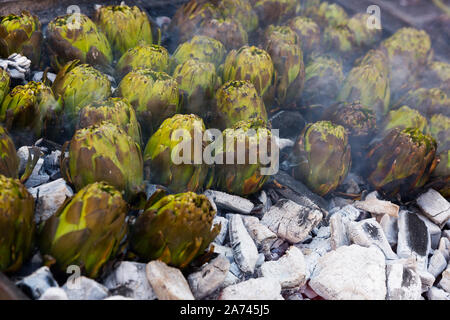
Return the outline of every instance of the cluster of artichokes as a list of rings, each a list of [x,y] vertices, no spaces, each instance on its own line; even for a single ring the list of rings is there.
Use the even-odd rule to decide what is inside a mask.
[[[161,31],[142,9],[122,5],[101,6],[92,19],[84,14],[57,17],[48,24],[44,43],[39,19],[28,13],[0,17],[0,57],[6,58],[12,53],[20,53],[32,60],[35,70],[47,62],[40,57],[43,49],[56,76],[52,84],[46,79],[21,85],[12,84],[7,72],[0,68],[0,227],[0,271],[17,272],[36,244],[52,266],[61,271],[74,264],[80,266],[85,274],[94,278],[101,275],[107,263],[123,255],[136,256],[142,260],[158,259],[183,269],[203,253],[219,232],[219,226],[213,226],[214,208],[201,191],[212,188],[247,197],[261,190],[270,176],[264,173],[275,163],[263,159],[277,154],[277,137],[271,130],[270,115],[282,109],[301,113],[309,122],[298,135],[289,158],[293,176],[323,197],[338,189],[351,170],[361,173],[372,187],[389,195],[408,195],[425,186],[432,186],[446,197],[450,197],[449,107],[450,103],[449,64],[433,60],[430,37],[423,31],[405,27],[381,42],[381,30],[367,28],[368,14],[349,16],[341,6],[322,1],[270,0],[191,0],[177,10],[169,26],[173,48],[161,43]],[[34,199],[19,180],[19,161],[15,147],[32,144],[41,137],[63,144],[60,167],[62,176],[75,191],[75,195],[63,203],[55,214],[38,226],[34,222]],[[144,189],[147,182],[167,188],[171,195],[159,190],[148,199]],[[129,219],[129,213],[141,210],[136,219]]]

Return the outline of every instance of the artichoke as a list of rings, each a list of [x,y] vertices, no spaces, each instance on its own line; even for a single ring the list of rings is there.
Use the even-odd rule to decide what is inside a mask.
[[[390,93],[389,78],[378,70],[378,68],[374,65],[355,66],[348,74],[339,93],[338,100],[348,102],[359,101],[364,105],[371,107],[376,114],[379,121],[388,112],[390,101]]]
[[[213,220],[216,213],[207,197],[203,195],[198,195],[192,192],[166,195],[159,189],[148,201],[142,214],[138,216],[132,230],[130,242],[132,250],[144,261],[158,259],[170,265],[180,268],[184,268],[194,259],[203,254],[209,245],[213,241],[220,231],[220,224],[213,225]]]
[[[306,9],[306,15],[315,21],[320,27],[325,28],[330,27],[334,27],[347,24],[348,20],[348,16],[344,9],[339,5],[335,3],[331,4],[327,2],[322,2],[319,6],[315,5],[308,6],[310,7]]]
[[[251,120],[238,122],[232,127],[223,132],[223,141],[215,151],[216,168],[215,173],[215,187],[220,190],[230,193],[243,196],[249,195],[258,192],[263,186],[270,176],[261,170],[271,170],[278,167],[278,158],[274,149],[274,143],[271,131],[267,128],[265,123],[259,119],[253,119]],[[267,150],[270,159],[270,163],[265,163],[262,160],[265,156],[263,149]]]
[[[113,58],[111,47],[105,35],[100,31],[92,20],[83,14],[79,14],[79,16],[67,15],[55,18],[48,24],[47,35],[48,49],[52,66],[56,70],[61,69],[64,65],[73,60],[79,60],[83,63],[89,64],[103,71],[107,72],[111,71],[111,65]]]
[[[251,4],[249,0],[222,0],[218,5],[218,9],[225,18],[232,17],[238,21],[242,22],[242,25],[247,32],[252,32],[257,28],[259,23],[257,14],[253,9]]]
[[[168,30],[177,37],[179,43],[188,41],[197,31],[201,23],[207,20],[221,17],[221,13],[215,5],[216,1],[200,0],[190,0],[189,2],[179,7],[172,19]]]
[[[440,161],[436,168],[432,174],[430,186],[431,187],[439,191],[444,197],[449,198],[450,196],[450,118],[439,114],[431,117],[427,131],[427,133],[433,136],[437,141],[438,145],[437,152],[438,152]]]
[[[342,57],[345,61],[345,62],[350,63],[354,57],[356,53],[354,49],[355,40],[354,35],[351,31],[347,25],[341,25],[337,26],[331,26],[326,28],[323,33],[323,50],[332,54],[338,57]]]
[[[16,150],[14,143],[8,134],[8,132],[0,125],[0,174],[7,177],[17,179],[19,172],[19,163],[20,161],[17,155]]]
[[[208,187],[211,183],[212,176],[209,167],[203,160],[203,150],[202,139],[205,132],[205,126],[202,119],[195,115],[184,115],[178,114],[170,118],[165,120],[149,140],[144,153],[144,159],[147,168],[150,167],[151,177],[152,182],[166,186],[174,192],[183,192],[190,191],[195,192]],[[183,159],[175,159],[181,154]]]
[[[346,130],[343,126],[333,124],[329,121],[321,121],[308,124],[298,138],[293,148],[293,163],[294,167],[293,172],[295,178],[303,182],[313,191],[322,196],[326,195],[335,190],[345,179],[351,166],[351,148],[348,142],[348,138]]]
[[[307,64],[305,70],[305,82],[302,97],[302,103],[307,109],[307,113],[312,113],[314,119],[321,114],[324,108],[335,102],[340,89],[344,80],[344,76],[342,64],[331,57],[322,55],[314,55]]]
[[[230,128],[238,122],[243,120],[260,119],[267,123],[268,119],[265,105],[252,83],[248,81],[229,81],[216,91],[216,108],[213,122],[213,126],[222,130]]]
[[[364,150],[375,133],[377,128],[376,123],[376,116],[372,109],[357,102],[353,103],[337,103],[330,108],[326,110],[322,120],[329,120],[334,124],[342,126],[345,128],[351,148],[352,154],[352,159],[361,157]]]
[[[124,4],[119,5],[101,6],[96,13],[96,19],[97,23],[108,39],[113,49],[118,57],[124,54],[127,50],[136,47],[139,43],[152,44],[153,40],[151,24],[145,12],[141,11],[137,6],[130,7]]]
[[[179,88],[184,97],[182,109],[183,113],[190,114],[192,113],[197,115],[204,119],[209,117],[211,100],[212,100],[217,87],[220,83],[220,78],[217,76],[214,64],[202,62],[194,59],[191,59],[177,66],[173,74],[174,79],[177,81]]]
[[[354,36],[354,41],[356,45],[360,48],[365,49],[363,48],[371,47],[380,40],[382,31],[382,29],[368,28],[367,22],[371,15],[363,13],[358,13],[349,19],[347,25],[353,34]]]
[[[19,180],[8,178],[0,174],[0,271],[13,272],[18,270],[29,256],[32,250],[35,224],[34,217],[35,200]]]
[[[235,49],[239,48],[248,43],[248,35],[240,22],[236,20],[227,18],[229,19],[215,19],[207,20],[201,24],[198,34],[210,37],[215,39],[219,41],[224,45],[227,50]]]
[[[76,190],[80,190],[87,185],[96,182],[102,181],[107,183],[121,191],[125,191],[125,198],[131,201],[140,195],[143,179],[143,161],[140,146],[118,126],[109,122],[102,122],[102,123],[83,129],[77,130],[73,138],[64,145],[61,160],[61,172],[64,178],[74,186]],[[68,156],[64,155],[66,150],[68,151]]]
[[[8,73],[4,70],[1,67],[0,70],[0,106],[3,101],[4,97],[8,94],[9,90],[10,82],[10,77]]]
[[[258,16],[260,25],[265,26],[272,24],[279,24],[284,21],[294,16],[295,16],[297,10],[298,2],[297,0],[256,0],[258,1],[253,1],[254,3],[253,7]]]
[[[172,116],[180,111],[180,97],[178,85],[175,79],[162,72],[157,72],[147,69],[143,69],[131,72],[124,77],[120,83],[114,96],[126,98],[134,108],[139,122],[140,122],[144,137],[144,142],[155,131],[164,120]]]
[[[194,36],[192,39],[179,45],[175,51],[172,56],[172,71],[177,65],[181,64],[190,59],[197,59],[202,62],[209,62],[214,64],[217,68],[223,61],[225,57],[226,50],[223,44],[219,41],[209,37],[205,36]]]
[[[253,83],[261,97],[270,99],[273,95],[273,90],[276,76],[272,60],[269,54],[265,51],[259,48],[252,46],[245,46],[237,50],[231,50],[227,57],[224,64],[223,77],[223,81],[226,82],[233,80],[248,80]]]
[[[0,17],[0,57],[6,58],[15,53],[19,53],[31,60],[33,66],[38,67],[40,61],[43,36],[41,30],[41,24],[36,16],[31,15],[29,12],[24,11],[19,15],[10,14],[6,16]]]
[[[390,66],[387,60],[387,58],[385,54],[382,50],[374,50],[372,49],[367,52],[365,56],[364,56],[360,59],[356,61],[355,66],[362,66],[367,65],[374,66],[381,73],[389,77],[390,73]]]
[[[122,56],[118,62],[116,67],[118,76],[120,79],[130,72],[140,69],[151,69],[155,71],[162,72],[167,72],[169,65],[169,55],[168,51],[164,47],[157,45],[153,45],[141,44],[129,50]]]
[[[421,87],[428,88],[439,88],[446,92],[447,96],[450,96],[450,64],[445,62],[433,61],[428,67],[421,75],[420,80]]]
[[[107,184],[101,182],[88,185],[82,189],[74,196],[63,203],[56,213],[49,218],[40,229],[40,246],[41,252],[55,259],[55,266],[64,273],[69,265],[77,265],[81,267],[83,273],[92,278],[99,276],[105,263],[114,258],[120,250],[121,244],[127,232],[126,216],[127,212],[127,205],[119,191]]]
[[[134,141],[140,145],[142,144],[141,135],[141,129],[136,117],[135,111],[134,110],[127,100],[119,98],[112,98],[102,101],[96,101],[81,109],[78,116],[76,128],[77,130],[99,124],[104,121],[110,122],[116,125],[126,132]]]
[[[365,171],[369,182],[375,188],[391,195],[399,193],[404,194],[408,194],[416,188],[422,187],[427,181],[431,172],[433,171],[437,163],[436,152],[436,142],[431,136],[422,134],[420,129],[415,128],[399,129],[397,128],[392,130],[380,141],[373,142],[367,155],[367,168]]]
[[[5,97],[0,110],[0,122],[4,123],[6,129],[12,134],[19,145],[25,145],[34,143],[36,138],[40,138],[45,128],[45,122],[49,119],[52,112],[59,112],[60,107],[58,102],[55,98],[51,89],[41,82],[36,82],[32,81],[22,86],[17,86]]]
[[[423,116],[416,110],[412,109],[407,106],[403,106],[396,110],[392,110],[388,113],[381,126],[381,132],[387,134],[391,130],[395,128],[405,129],[408,128],[418,128],[421,132],[425,132],[427,125],[427,119]]]
[[[422,114],[430,118],[435,114],[439,114],[440,113],[446,116],[450,116],[450,97],[442,90],[438,88],[433,88],[429,89],[423,88],[408,91],[395,105],[406,105],[412,108],[418,110]]]
[[[303,60],[303,53],[301,49],[300,41],[296,33],[289,26],[269,26],[266,31],[265,40],[265,48],[272,58],[277,75],[276,83],[275,100],[278,106],[295,106],[302,93],[305,77],[305,68]]]
[[[433,56],[433,51],[431,48],[431,41],[429,36],[425,31],[412,28],[403,28],[399,30],[389,38],[382,42],[381,49],[385,52],[389,62],[391,71],[390,76],[392,92],[400,94],[403,92],[403,88],[408,86],[411,78],[421,73],[423,68],[429,63]]]
[[[104,100],[111,96],[111,84],[107,76],[87,64],[80,64],[77,60],[68,63],[61,69],[53,83],[52,89],[56,96],[61,99],[64,105],[64,112],[71,117],[77,115],[80,109],[97,100]]]
[[[320,50],[321,39],[321,35],[320,28],[312,19],[302,16],[293,18],[289,21],[288,25],[292,30],[296,32],[300,40],[301,47],[305,57],[309,57],[310,53],[317,52]]]

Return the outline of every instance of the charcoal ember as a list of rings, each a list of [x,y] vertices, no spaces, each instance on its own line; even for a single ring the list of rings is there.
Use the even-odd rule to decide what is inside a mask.
[[[400,263],[394,263],[386,266],[387,285],[387,300],[421,300],[421,287],[422,285],[420,276],[413,270],[407,267]]]
[[[227,287],[223,289],[219,297],[220,300],[283,300],[283,297],[281,295],[281,286],[278,280],[272,278],[262,277],[256,279],[252,279],[233,285]]]
[[[414,211],[421,220],[424,221],[428,229],[429,235],[430,233],[431,247],[433,249],[437,249],[438,247],[442,232],[441,228],[426,217],[422,215],[416,209],[415,211],[413,207],[412,211]]]
[[[387,239],[389,244],[393,247],[397,244],[398,234],[398,218],[393,217],[387,214],[384,214],[380,220],[380,224]]]
[[[218,209],[223,209],[238,213],[246,214],[250,214],[254,208],[254,204],[250,201],[244,198],[234,195],[228,194],[224,192],[212,190],[207,190],[203,193],[214,202]]]
[[[442,274],[442,277],[440,281],[439,282],[438,287],[442,288],[444,290],[448,293],[450,293],[450,263]]]
[[[319,259],[327,253],[332,250],[331,245],[331,237],[325,238],[321,238],[317,237],[312,239],[312,241],[308,243],[296,244],[297,247],[300,248],[305,258],[306,268],[306,279],[312,278],[315,272]]]
[[[272,128],[279,130],[279,134],[280,138],[286,138],[295,140],[297,136],[301,133],[306,124],[306,120],[303,117],[300,112],[292,110],[282,110],[273,115],[270,119],[271,125],[272,123]]]
[[[270,259],[268,260],[277,260],[283,255],[290,246],[291,244],[288,242],[282,239],[277,239],[273,244],[271,248],[270,255]]]
[[[59,287],[58,283],[57,283],[52,274],[47,266],[45,266],[40,268],[31,274],[25,277],[16,283],[17,286],[31,298],[35,299],[39,299],[46,290],[51,287]]]
[[[261,223],[257,217],[249,216],[244,216],[243,219],[244,224],[248,231],[251,237],[254,241],[257,246],[258,250],[263,252],[266,256],[270,256],[270,249],[272,245],[277,239],[277,237],[275,233],[271,231],[268,227]]]
[[[60,164],[61,151],[57,150],[52,152],[44,157],[43,170],[50,176],[50,180],[55,180],[60,178],[61,177]]]
[[[400,258],[408,258],[412,255],[417,258],[421,270],[427,270],[428,255],[431,249],[430,236],[426,224],[414,213],[403,210],[399,212],[398,227],[399,231],[398,235],[397,254]]]
[[[69,300],[69,299],[66,292],[65,293],[64,289],[57,287],[51,287],[46,290],[39,299],[40,300],[52,300],[50,301],[57,300]]]
[[[448,293],[445,291],[437,287],[433,287],[428,290],[427,293],[427,298],[430,300],[437,300],[450,301],[450,293]]]
[[[29,148],[31,147],[25,146],[21,146],[17,151],[17,155],[19,158],[19,174],[23,174],[25,170],[29,159],[30,153]]]
[[[400,208],[399,206],[389,201],[380,200],[376,198],[372,198],[368,199],[367,198],[363,201],[356,201],[353,205],[357,208],[369,212],[374,215],[378,215],[383,216],[381,215],[387,214],[393,217],[398,217],[398,213]]]
[[[229,246],[219,245],[215,243],[213,243],[212,245],[211,243],[210,250],[212,246],[212,249],[215,254],[222,255],[228,259],[230,263],[234,262],[234,256],[233,249],[230,247]]]
[[[450,218],[450,203],[438,192],[430,188],[427,192],[421,195],[417,199],[417,203],[425,215],[432,221],[441,227],[445,225]]]
[[[440,240],[439,244],[438,249],[444,256],[447,261],[449,261],[450,259],[450,242],[449,238],[442,237]]]
[[[50,176],[46,173],[43,166],[44,162],[44,158],[40,158],[37,162],[36,165],[33,170],[32,173],[28,179],[25,183],[25,187],[28,188],[32,188],[46,183],[50,180]]]
[[[441,251],[437,250],[435,250],[429,261],[428,268],[428,272],[430,273],[436,278],[446,269],[447,265],[447,261],[444,255]]]
[[[133,300],[133,299],[118,295],[113,295],[115,296],[110,296],[106,298],[102,299],[105,300]]]
[[[293,243],[297,243],[303,241],[308,235],[314,227],[316,227],[323,217],[323,214],[321,210],[311,202],[309,206],[301,205],[289,200],[281,199],[264,215],[261,221],[266,226],[279,237]]]
[[[156,295],[147,279],[146,272],[146,264],[128,261],[121,261],[118,265],[106,278],[103,282],[103,284],[113,295],[119,295],[136,300],[152,300],[156,299]]]
[[[223,285],[223,284],[230,268],[230,263],[226,257],[220,255],[208,263],[202,266],[200,270],[197,272],[190,274],[187,279],[193,294],[196,299],[201,299],[211,294]]]
[[[248,274],[252,274],[255,270],[256,263],[258,259],[258,251],[256,246],[253,240],[250,236],[244,224],[241,215],[233,214],[228,215],[229,223],[229,235],[231,246],[233,250],[235,260],[242,272]]]
[[[212,226],[215,226],[216,224],[220,224],[221,226],[220,232],[219,233],[216,238],[215,237],[214,243],[221,244],[219,245],[223,244],[227,236],[228,232],[228,219],[224,217],[219,216],[215,216],[213,220]]]
[[[109,296],[109,292],[107,288],[101,284],[92,279],[88,278],[84,276],[79,276],[81,277],[71,278],[65,283],[62,288],[66,293],[69,300],[101,300]]]
[[[363,300],[385,300],[387,291],[386,288],[385,258],[382,252],[378,248],[374,247],[367,248],[355,245],[345,246],[329,252],[319,259],[315,272],[309,284],[316,293],[327,300],[346,300],[350,299]]]
[[[156,260],[148,263],[146,269],[147,278],[151,285],[159,301],[160,300],[195,300],[187,281],[179,269],[167,266],[164,262]]]
[[[39,82],[44,80],[44,72],[42,71],[33,72],[31,81]],[[55,73],[47,72],[46,75],[46,79],[53,83],[56,78],[56,74]]]
[[[387,259],[393,260],[398,258],[396,254],[392,250],[386,237],[380,224],[374,219],[368,219],[358,222],[351,222],[348,226],[348,232],[350,240],[354,243],[364,247],[377,246],[384,253]]]
[[[350,245],[350,241],[347,232],[347,225],[348,221],[340,214],[335,214],[331,216],[329,222],[331,234],[330,239],[331,250],[335,250],[342,246],[346,246]]]

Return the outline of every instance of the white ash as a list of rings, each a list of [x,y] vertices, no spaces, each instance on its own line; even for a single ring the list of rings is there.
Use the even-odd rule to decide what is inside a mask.
[[[69,300],[100,300],[104,299],[109,296],[109,292],[107,288],[101,284],[92,279],[88,278],[84,276],[81,276],[76,278],[67,280],[68,281],[62,288],[66,293]]]
[[[230,267],[230,263],[226,257],[220,255],[208,263],[202,266],[198,272],[193,273],[188,276],[188,282],[190,286],[191,290],[193,294],[196,299],[201,299],[211,294],[220,287],[222,286],[227,276]]]
[[[297,243],[303,241],[314,227],[322,220],[323,215],[321,210],[300,205],[290,200],[286,200],[282,199],[277,202],[267,213],[265,213],[261,221],[266,226],[279,237],[284,239],[292,243]]]
[[[427,192],[419,196],[417,200],[418,205],[426,216],[432,221],[441,227],[445,225],[450,218],[450,203],[438,192],[433,189],[429,189]]]
[[[253,240],[250,236],[247,230],[244,225],[241,215],[229,215],[229,235],[231,246],[233,250],[234,254],[234,258],[239,267],[244,273],[248,273],[252,274],[254,272],[256,263],[258,259],[258,251],[256,246]]]
[[[17,286],[34,299],[39,299],[49,288],[54,287],[59,287],[58,283],[57,283],[52,274],[47,266],[43,266],[31,274],[25,277],[16,283]]]
[[[387,291],[386,288],[385,258],[382,252],[378,248],[374,247],[367,248],[355,245],[341,247],[336,250],[329,252],[319,259],[314,275],[309,283],[312,289],[319,295],[330,300],[385,300]]]
[[[156,299],[156,295],[147,278],[146,273],[146,265],[147,264],[127,261],[122,261],[106,278],[103,283],[104,286],[109,289],[110,292],[115,295],[120,295],[137,300],[152,300]]]
[[[133,300],[133,299],[126,297],[118,295],[113,295],[115,296],[110,296],[102,300]]]
[[[50,287],[43,293],[39,299],[40,300],[69,300],[69,299],[66,293],[62,288],[56,287]]]
[[[262,277],[256,279],[252,279],[233,285],[227,287],[223,289],[219,297],[220,300],[283,300],[283,297],[281,295],[281,286],[277,279]]]
[[[156,295],[159,300],[195,300],[187,281],[179,269],[167,266],[164,262],[158,261],[152,261],[147,264],[146,269],[147,278],[151,285]]]
[[[251,201],[241,197],[225,193],[220,191],[211,190],[206,190],[204,193],[208,198],[212,199],[218,208],[219,209],[230,210],[228,211],[244,214],[250,214],[254,207],[254,205]]]
[[[219,233],[216,238],[215,237],[214,243],[221,244],[223,244],[225,240],[228,233],[228,219],[227,219],[224,217],[219,216],[215,216],[213,220],[212,227],[213,229],[216,224],[220,224],[221,226],[220,232]]]

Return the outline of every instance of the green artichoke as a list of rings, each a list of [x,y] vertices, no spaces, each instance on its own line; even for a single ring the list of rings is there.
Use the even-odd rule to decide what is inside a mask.
[[[178,114],[170,118],[165,120],[154,134],[150,138],[144,152],[144,159],[147,168],[150,168],[152,182],[166,186],[171,190],[175,192],[183,192],[190,191],[195,192],[210,186],[212,177],[209,166],[202,160],[204,146],[202,143],[203,134],[205,133],[205,126],[202,119],[195,115],[184,115]],[[183,159],[176,159],[173,157],[179,157]]]
[[[232,17],[238,21],[242,22],[242,25],[247,32],[255,31],[259,24],[258,17],[256,13],[253,9],[251,4],[249,0],[222,0],[218,5],[218,9],[225,18]]]
[[[259,48],[252,46],[245,46],[237,50],[233,50],[229,52],[224,64],[223,77],[223,81],[226,82],[233,80],[248,80],[253,83],[261,97],[265,99],[272,99],[276,75],[272,59],[267,52]]]
[[[55,70],[59,70],[70,61],[79,60],[101,70],[109,73],[113,59],[112,49],[105,35],[99,30],[94,22],[84,14],[80,14],[76,16],[70,14],[65,16],[57,17],[48,24],[47,33],[47,37],[48,49],[52,66]]]
[[[389,78],[379,71],[377,67],[373,65],[356,66],[350,71],[345,80],[339,94],[338,99],[340,101],[346,101],[348,102],[359,101],[364,105],[371,107],[376,114],[379,121],[389,111],[390,97],[390,93]]]
[[[119,5],[101,6],[96,13],[96,19],[97,23],[108,39],[117,57],[121,56],[128,50],[142,43],[150,45],[153,41],[152,30],[150,22],[145,12],[141,11],[137,6],[130,7],[124,4]]]
[[[132,250],[142,259],[146,261],[158,259],[170,265],[183,269],[194,259],[203,254],[209,245],[213,241],[220,231],[220,224],[213,225],[213,220],[216,213],[206,196],[191,192],[169,195],[165,196],[159,189],[147,202],[145,210],[138,217],[132,229],[130,242]]]
[[[292,19],[288,22],[288,26],[294,31],[296,32],[300,40],[301,47],[305,57],[307,57],[314,52],[319,52],[321,43],[321,36],[320,27],[311,19],[303,16],[299,16]]]
[[[216,73],[216,69],[214,64],[201,62],[194,59],[190,59],[176,67],[173,76],[177,82],[178,86],[184,97],[183,99],[182,109],[183,113],[188,114],[194,113],[204,119],[208,118],[211,112],[210,105],[217,87],[220,83],[220,79]]]
[[[210,37],[215,39],[219,41],[224,45],[227,50],[237,49],[248,43],[248,35],[240,22],[236,20],[228,18],[229,19],[212,19],[204,21],[200,26],[198,34]]]
[[[275,94],[275,101],[278,106],[295,106],[302,93],[305,79],[305,68],[303,60],[303,53],[301,49],[300,41],[296,33],[289,26],[269,26],[266,31],[265,40],[265,48],[272,58],[277,75]]]
[[[376,117],[373,110],[357,102],[353,103],[347,103],[337,103],[328,109],[326,111],[322,119],[330,121],[334,124],[342,126],[345,128],[351,148],[352,155],[352,159],[361,158],[364,151],[367,145],[373,137],[377,130]]]
[[[194,36],[192,39],[179,45],[173,54],[171,62],[172,66],[172,71],[177,65],[181,64],[190,59],[197,59],[202,62],[209,62],[214,64],[217,68],[223,61],[225,57],[226,50],[223,44],[219,41],[215,39],[205,36]]]
[[[450,97],[442,90],[438,88],[433,88],[429,89],[423,88],[408,91],[402,98],[400,98],[396,105],[406,105],[412,108],[418,110],[422,114],[430,118],[435,114],[439,114],[440,113],[446,116],[450,116]]]
[[[5,97],[0,110],[0,122],[4,124],[6,129],[12,134],[19,145],[26,145],[33,144],[36,138],[40,138],[45,128],[45,123],[53,112],[58,112],[60,105],[56,100],[51,89],[41,82],[34,82],[32,81],[22,86],[17,86],[13,89]]]
[[[243,196],[249,195],[258,192],[268,180],[270,176],[264,173],[261,169],[266,169],[270,170],[278,166],[278,157],[273,157],[275,150],[273,150],[273,137],[271,132],[263,121],[259,119],[236,122],[233,127],[226,129],[223,133],[223,142],[218,147],[215,152],[216,167],[214,181],[217,189],[230,193]],[[262,159],[264,147],[270,155],[270,163],[263,163]]]
[[[67,63],[58,73],[52,87],[53,91],[57,97],[61,99],[64,105],[64,112],[71,117],[76,116],[80,110],[80,109],[97,100],[104,100],[111,96],[111,84],[107,76],[87,64],[79,64],[78,60]]]
[[[157,45],[152,45],[142,44],[128,50],[120,59],[117,64],[116,68],[118,76],[120,79],[130,72],[140,69],[151,69],[155,71],[162,72],[167,72],[169,67],[169,55],[168,51],[164,47]]]
[[[99,276],[105,263],[114,258],[120,250],[121,246],[127,231],[126,217],[127,211],[127,205],[119,191],[107,184],[101,182],[88,185],[82,189],[74,196],[63,204],[54,215],[49,218],[40,228],[40,246],[41,252],[55,259],[55,266],[64,273],[69,265],[81,266],[83,274],[94,279]]]
[[[240,121],[255,119],[260,119],[267,123],[268,119],[265,104],[252,83],[248,81],[229,81],[216,91],[216,109],[214,112],[214,117],[212,126],[222,130],[230,128]]]
[[[433,56],[433,51],[431,47],[431,41],[429,36],[425,31],[412,28],[401,28],[389,38],[383,41],[380,48],[385,52],[389,62],[391,70],[390,76],[391,88],[392,92],[402,94],[404,87],[408,87],[411,78],[421,73],[425,66],[429,63]]]
[[[445,151],[450,149],[450,117],[445,116],[441,114],[437,114],[432,116],[429,122],[427,129],[427,134],[431,135],[437,141],[438,145],[437,152]]]
[[[440,161],[436,168],[432,174],[430,186],[440,192],[445,198],[450,198],[450,118],[440,114],[432,115],[426,132],[435,138],[438,144],[437,151],[438,152]]]
[[[17,155],[15,146],[13,141],[8,134],[8,132],[0,125],[0,174],[7,177],[17,179],[19,172],[19,159]]]
[[[371,15],[364,13],[358,13],[349,19],[347,24],[352,33],[353,33],[356,46],[362,49],[366,48],[371,47],[381,39],[382,29],[368,28],[367,22]]]
[[[392,195],[399,193],[404,194],[408,194],[416,188],[422,187],[427,181],[431,173],[437,165],[436,150],[436,141],[431,136],[422,134],[419,128],[409,128],[402,130],[397,128],[392,130],[380,141],[376,141],[370,146],[370,150],[367,155],[367,168],[365,171],[369,183],[376,189]]]
[[[0,17],[0,57],[6,58],[15,53],[19,53],[31,60],[33,66],[38,67],[40,61],[43,36],[41,30],[41,24],[36,16],[31,15],[28,11],[24,11],[19,15],[12,14]]]
[[[337,57],[341,57],[347,62],[351,62],[355,55],[355,40],[354,35],[351,31],[347,25],[340,25],[336,26],[331,26],[326,28],[323,32],[323,49],[325,52],[329,52]]]
[[[365,56],[355,62],[355,66],[362,66],[367,65],[374,66],[379,71],[383,74],[389,77],[390,73],[390,66],[387,60],[387,58],[385,54],[382,50],[369,50],[366,54]]]
[[[298,4],[298,0],[259,0],[254,2],[253,7],[258,16],[260,25],[265,26],[272,24],[279,24],[284,21],[296,15]]]
[[[61,172],[64,178],[74,186],[76,190],[80,190],[87,185],[96,182],[105,182],[124,192],[126,199],[133,201],[135,197],[140,196],[141,189],[143,182],[143,161],[140,146],[124,131],[116,125],[109,122],[102,122],[102,123],[83,129],[77,130],[73,138],[64,145],[61,160]],[[67,149],[68,156],[63,155]]]
[[[307,109],[307,113],[312,113],[313,117],[316,121],[318,116],[320,116],[324,108],[335,102],[340,89],[344,80],[344,76],[342,64],[331,57],[323,55],[314,55],[307,64],[305,70],[305,82],[302,97],[302,103]]]
[[[19,180],[8,178],[0,174],[0,271],[13,272],[18,270],[29,256],[33,247],[34,230],[35,226],[34,217],[35,200]]]
[[[433,61],[424,71],[421,75],[420,80],[421,87],[428,88],[439,88],[446,92],[447,96],[450,96],[450,64],[445,62]]]
[[[164,120],[172,116],[180,111],[180,95],[178,85],[175,79],[163,72],[157,72],[147,69],[141,69],[129,73],[123,78],[115,92],[115,96],[126,98],[134,108],[139,122],[140,122],[144,137],[144,142],[155,131]]]
[[[348,142],[348,138],[346,130],[343,126],[333,124],[329,121],[320,121],[307,125],[295,143],[293,151],[293,163],[294,167],[293,172],[295,178],[303,182],[313,191],[322,196],[326,195],[335,190],[345,179],[351,166],[351,148]]]
[[[427,127],[427,119],[423,116],[416,110],[412,109],[407,106],[403,106],[396,110],[392,110],[388,113],[381,126],[381,132],[387,134],[391,130],[395,128],[405,129],[408,128],[417,128],[423,133]]]
[[[8,94],[10,87],[9,89],[10,83],[10,77],[8,73],[4,70],[1,67],[0,69],[0,106],[3,101],[4,97]]]
[[[327,2],[322,2],[319,6],[315,5],[311,5],[306,11],[306,15],[315,21],[320,27],[325,28],[330,27],[334,27],[347,24],[348,20],[348,16],[344,9],[339,5],[335,3],[331,4]]]
[[[77,130],[99,124],[104,121],[108,121],[116,125],[126,132],[134,141],[140,145],[142,145],[141,134],[141,129],[134,110],[127,100],[119,98],[112,98],[102,101],[96,101],[81,109],[78,116],[76,128]]]
[[[196,33],[201,23],[207,20],[217,18],[221,18],[221,14],[214,2],[217,1],[199,0],[191,0],[180,7],[176,12],[172,19],[168,30],[177,37],[178,43],[186,42]]]

